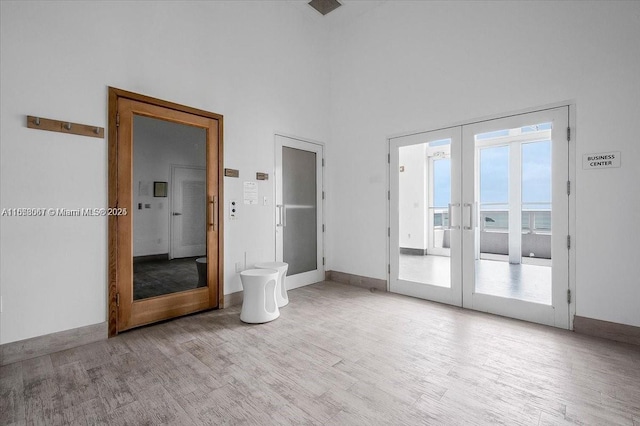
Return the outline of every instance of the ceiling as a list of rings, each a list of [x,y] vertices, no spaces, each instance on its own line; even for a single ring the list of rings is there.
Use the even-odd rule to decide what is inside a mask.
[[[326,15],[322,15],[308,4],[309,0],[296,0],[292,2],[299,6],[303,14],[324,22],[331,26],[340,26],[348,24],[353,21],[389,0],[338,0],[342,5]]]

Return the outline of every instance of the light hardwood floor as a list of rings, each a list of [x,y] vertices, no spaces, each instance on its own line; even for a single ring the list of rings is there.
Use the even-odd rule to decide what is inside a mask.
[[[617,343],[538,325],[335,283],[326,282],[289,291],[290,304],[282,309],[280,318],[265,325],[245,325],[239,321],[239,307],[199,314],[121,334],[112,339],[1,367],[0,424],[107,424],[112,425],[167,424],[183,425],[216,424],[439,425],[555,425],[574,424],[597,425],[640,425],[640,346]]]

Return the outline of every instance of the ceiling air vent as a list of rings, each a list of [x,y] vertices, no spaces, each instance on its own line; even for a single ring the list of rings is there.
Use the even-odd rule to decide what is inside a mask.
[[[325,15],[341,6],[341,3],[336,0],[311,0],[308,4],[311,6],[323,15]]]

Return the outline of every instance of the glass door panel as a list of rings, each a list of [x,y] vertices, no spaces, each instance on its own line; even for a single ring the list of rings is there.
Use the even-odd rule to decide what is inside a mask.
[[[509,161],[510,147],[506,145],[499,145],[495,146],[484,146],[478,149],[478,154],[479,217],[479,241],[477,257],[490,260],[508,260],[509,254],[509,220],[510,216],[509,193]],[[476,140],[484,140],[483,135],[478,135]]]
[[[460,190],[459,169],[460,127],[441,131],[431,132],[391,139],[390,143],[391,173],[390,179],[391,183],[390,200],[391,205],[390,228],[391,243],[390,286],[391,291],[457,305],[461,305],[460,268],[460,234],[459,225],[454,225],[459,209]]]
[[[206,176],[207,129],[199,127],[141,115],[133,114],[132,123],[133,166],[132,170],[133,234],[133,301],[196,289],[207,285],[206,261],[207,257],[207,232],[206,213],[207,209]],[[182,163],[185,167],[174,167],[176,163]]]
[[[300,273],[312,271],[317,269],[317,238],[316,231],[317,227],[316,180],[316,153],[288,147],[282,147],[283,204],[283,261],[289,265],[287,275],[295,275]]]
[[[450,256],[450,249],[449,204],[451,204],[451,163],[450,156],[446,153],[450,151],[450,140],[445,140],[446,144],[438,145],[446,149],[445,151],[436,152],[437,157],[429,157],[429,162],[427,167],[428,173],[427,185],[429,189],[428,196],[428,206],[429,204],[428,216],[429,254],[445,256]],[[432,148],[434,143],[427,144]]]

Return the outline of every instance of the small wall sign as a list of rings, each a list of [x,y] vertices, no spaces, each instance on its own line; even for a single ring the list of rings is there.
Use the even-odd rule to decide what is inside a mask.
[[[235,178],[239,177],[239,170],[235,169],[225,168],[224,171],[224,175],[227,177],[235,177]]]
[[[243,187],[243,192],[244,204],[251,205],[258,205],[258,188],[256,182],[244,182]]]
[[[613,168],[617,168],[621,167],[621,152],[618,151],[614,152],[597,153],[585,154],[583,156],[583,169],[592,169]]]

